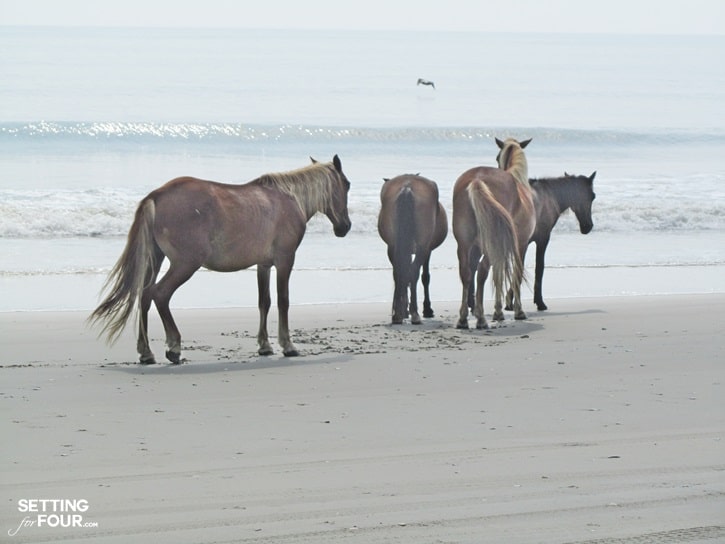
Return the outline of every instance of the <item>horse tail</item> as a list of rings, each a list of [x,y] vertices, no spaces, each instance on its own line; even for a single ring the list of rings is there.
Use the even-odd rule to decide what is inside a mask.
[[[99,336],[106,336],[108,343],[113,344],[118,338],[125,327],[144,289],[153,279],[156,256],[159,250],[154,240],[153,227],[155,216],[155,205],[152,198],[147,197],[138,205],[133,223],[129,231],[125,249],[111,271],[103,287],[103,291],[110,290],[108,295],[87,319],[91,325],[98,323],[103,324]]]
[[[518,243],[515,226],[512,217],[508,212],[495,198],[486,184],[479,179],[469,185],[468,190],[469,199],[473,209],[477,225],[479,241],[482,245],[481,250],[488,256],[491,266],[492,283],[497,294],[503,293],[505,289],[513,283],[513,278],[520,277],[523,272],[523,265],[518,249]]]
[[[395,241],[394,264],[395,268],[400,271],[405,271],[406,281],[408,276],[408,271],[411,265],[411,256],[415,249],[416,224],[414,210],[414,201],[412,189],[407,185],[398,193],[395,204],[396,208]]]

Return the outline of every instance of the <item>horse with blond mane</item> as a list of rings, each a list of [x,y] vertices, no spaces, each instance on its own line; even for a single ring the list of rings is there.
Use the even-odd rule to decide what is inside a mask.
[[[336,154],[331,163],[320,163],[312,159],[312,164],[290,172],[267,174],[242,185],[225,184],[188,177],[176,178],[150,193],[139,203],[124,251],[112,270],[104,287],[111,291],[89,317],[90,323],[100,323],[109,342],[116,341],[137,305],[138,323],[137,348],[142,365],[156,363],[148,339],[148,312],[153,301],[157,308],[166,333],[167,359],[176,364],[181,363],[181,337],[170,311],[169,302],[175,291],[201,267],[222,272],[238,271],[257,264],[260,322],[257,338],[260,356],[273,353],[267,334],[267,316],[271,305],[270,290],[271,266],[276,267],[279,320],[278,340],[286,357],[299,354],[291,340],[288,327],[289,280],[297,249],[305,232],[307,222],[319,211],[328,217],[338,238],[345,236],[351,228],[347,205],[350,184],[343,172],[340,160]],[[156,281],[165,257],[170,263],[168,270],[160,280]]]
[[[496,138],[496,143],[500,150],[497,156],[498,168],[482,166],[469,169],[458,177],[453,189],[453,230],[458,246],[459,273],[463,288],[462,301],[457,328],[468,328],[469,290],[472,281],[477,277],[474,311],[477,329],[488,328],[483,306],[483,289],[490,270],[495,294],[495,308],[493,319],[499,321],[504,320],[503,299],[507,286],[513,290],[515,319],[525,319],[526,315],[521,306],[521,283],[524,277],[523,258],[529,240],[534,231],[536,218],[531,189],[528,180],[528,165],[523,149],[530,143],[531,139],[520,142],[511,138],[502,141]]]

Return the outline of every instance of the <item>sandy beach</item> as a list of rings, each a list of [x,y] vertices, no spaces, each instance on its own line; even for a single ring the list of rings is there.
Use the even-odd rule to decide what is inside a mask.
[[[583,543],[698,542],[725,541],[725,413],[724,368],[725,294],[549,299],[549,312],[530,312],[527,322],[509,320],[491,331],[455,330],[456,302],[437,303],[437,317],[418,327],[388,325],[389,304],[314,305],[291,308],[293,336],[303,358],[256,357],[257,312],[253,309],[180,310],[176,314],[184,339],[184,365],[135,365],[135,342],[129,330],[110,348],[84,327],[85,312],[21,312],[0,314],[3,351],[1,396],[3,445],[1,526],[3,542],[175,542],[324,543],[328,542]],[[159,320],[152,316],[152,345],[160,359],[163,351]]]
[[[420,327],[388,325],[388,304],[297,306],[291,311],[294,338],[304,357],[255,356],[256,309],[178,310],[178,321],[184,335],[184,365],[137,366],[130,330],[110,349],[84,327],[85,312],[24,312],[0,314],[3,350],[2,410],[3,416],[2,518],[3,541],[20,542],[419,542],[696,542],[725,540],[725,406],[722,333],[725,322],[725,294],[675,296],[551,299],[549,311],[487,331],[455,330],[456,303],[438,303],[437,316]],[[158,318],[152,321],[153,345],[160,356],[163,349]],[[80,527],[60,527],[65,520]]]

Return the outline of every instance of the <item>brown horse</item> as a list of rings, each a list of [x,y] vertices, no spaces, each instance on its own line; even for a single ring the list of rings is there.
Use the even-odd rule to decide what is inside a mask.
[[[592,210],[592,203],[596,196],[593,190],[593,183],[596,171],[589,176],[566,174],[562,177],[533,179],[529,180],[532,190],[536,212],[536,225],[535,230],[529,242],[536,242],[536,261],[535,270],[534,301],[539,311],[547,310],[547,306],[544,302],[542,292],[543,277],[545,262],[545,254],[550,238],[551,233],[560,216],[568,209],[572,209],[578,221],[581,234],[587,234],[593,229]],[[511,310],[513,291],[508,291],[506,309]]]
[[[531,190],[528,181],[528,166],[523,150],[531,140],[520,142],[509,138],[505,142],[495,138],[500,151],[496,159],[500,167],[477,167],[464,172],[456,181],[453,191],[453,230],[458,246],[459,273],[463,288],[462,301],[457,328],[468,328],[468,294],[478,266],[478,274],[474,310],[478,328],[488,328],[483,309],[483,287],[491,268],[495,297],[495,309],[492,319],[503,320],[503,296],[507,285],[513,289],[515,314],[515,319],[525,319],[526,315],[521,307],[520,288],[524,275],[523,258],[527,243],[534,231],[536,217]]]
[[[421,324],[417,303],[417,283],[421,267],[423,267],[422,281],[424,288],[424,317],[433,317],[434,313],[431,307],[429,288],[430,279],[429,264],[432,250],[440,246],[447,236],[448,229],[446,212],[440,203],[437,183],[419,175],[405,174],[386,180],[381,189],[381,208],[378,218],[378,232],[388,247],[388,256],[393,267],[394,287],[392,324],[400,324],[410,311],[411,324]],[[408,288],[410,292],[410,302],[408,306]]]
[[[155,360],[149,346],[147,327],[151,301],[155,303],[164,326],[167,346],[166,356],[173,364],[181,361],[181,338],[169,308],[170,299],[175,291],[201,267],[222,272],[238,271],[257,264],[260,322],[257,338],[260,356],[272,354],[267,331],[267,316],[271,305],[270,288],[271,266],[276,267],[279,320],[278,340],[286,356],[299,355],[290,338],[288,325],[289,279],[297,249],[305,232],[307,221],[319,211],[331,220],[336,236],[344,237],[351,228],[347,205],[350,184],[343,171],[337,154],[330,163],[319,163],[313,159],[311,165],[286,173],[268,174],[242,185],[224,184],[187,177],[177,178],[150,193],[139,203],[124,252],[112,270],[104,288],[111,291],[89,318],[91,322],[100,322],[110,343],[117,339],[138,302],[138,349],[141,363],[152,364]],[[156,282],[164,256],[171,264],[165,275]]]

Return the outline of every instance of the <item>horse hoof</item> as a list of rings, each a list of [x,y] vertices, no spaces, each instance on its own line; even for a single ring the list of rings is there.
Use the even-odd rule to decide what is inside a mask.
[[[460,321],[456,324],[456,328],[459,329],[463,329],[467,330],[469,329],[468,322],[466,321]]]
[[[503,322],[505,319],[503,312],[499,312],[501,313],[494,313],[492,317],[492,319],[499,322]]]
[[[503,308],[507,311],[513,311],[513,309],[512,305],[508,304]]]
[[[181,363],[181,359],[180,352],[166,351],[165,354],[166,358],[172,363],[175,364],[179,364]]]
[[[516,320],[526,320],[527,318],[527,316],[524,311],[520,313],[516,314],[515,317]]]
[[[155,357],[152,355],[148,356],[142,356],[139,361],[141,365],[151,365],[156,364]]]
[[[400,325],[403,323],[403,319],[398,317],[393,317],[392,320],[392,324],[395,325]]]
[[[266,347],[265,348],[261,348],[258,350],[258,354],[261,356],[268,356],[273,354],[273,352],[272,348]]]
[[[537,304],[537,310],[540,311],[544,311],[548,309],[547,305],[543,303],[539,303],[541,304]]]
[[[424,310],[423,317],[428,318],[433,318],[435,315],[432,309],[428,309],[430,310]]]
[[[298,351],[296,349],[292,349],[283,352],[285,357],[296,357],[300,355]]]
[[[416,315],[412,317],[411,318],[411,324],[416,325],[420,325],[422,322],[420,316]]]
[[[488,330],[491,328],[485,320],[482,321],[478,321],[476,325],[476,328],[479,330]]]

